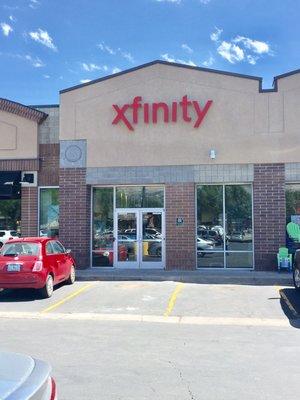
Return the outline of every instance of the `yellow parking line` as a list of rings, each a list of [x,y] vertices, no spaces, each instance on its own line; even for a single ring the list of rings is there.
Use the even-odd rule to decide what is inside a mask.
[[[76,291],[72,293],[66,297],[50,306],[45,309],[40,312],[42,313],[47,313],[57,308],[69,300],[77,296],[81,293],[93,286],[95,284],[87,284]]]
[[[183,283],[178,283],[180,284],[177,284],[169,300],[167,308],[164,314],[165,317],[169,316],[171,313],[173,309],[178,295],[182,290],[184,285]]]

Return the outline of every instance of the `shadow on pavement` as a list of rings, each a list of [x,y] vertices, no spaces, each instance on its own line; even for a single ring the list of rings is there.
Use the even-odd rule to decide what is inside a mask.
[[[280,304],[283,311],[286,316],[289,320],[291,326],[295,328],[300,329],[300,293],[298,292],[293,288],[285,288],[280,290]]]
[[[40,295],[38,291],[39,290],[31,289],[2,289],[4,290],[0,290],[0,303],[8,303],[27,302],[31,302],[41,300],[39,301],[43,300]],[[54,287],[54,292],[58,289],[63,286],[63,282]]]

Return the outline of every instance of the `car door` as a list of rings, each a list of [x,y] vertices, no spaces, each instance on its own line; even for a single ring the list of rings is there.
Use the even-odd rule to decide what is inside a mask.
[[[56,240],[52,240],[54,241],[51,241],[53,249],[54,249],[54,253],[57,259],[58,270],[59,276],[59,280],[63,280],[70,275],[70,264],[68,255],[66,253],[65,249],[61,243]]]

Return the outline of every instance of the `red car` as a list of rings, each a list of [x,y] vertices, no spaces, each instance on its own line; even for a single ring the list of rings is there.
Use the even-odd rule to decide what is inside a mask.
[[[65,249],[59,241],[54,239],[42,237],[34,237],[30,238],[20,238],[7,241],[1,249],[0,256],[0,288],[30,288],[39,289],[42,297],[46,298],[51,297],[55,285],[63,281],[69,284],[73,284],[75,280],[75,262],[69,251]]]

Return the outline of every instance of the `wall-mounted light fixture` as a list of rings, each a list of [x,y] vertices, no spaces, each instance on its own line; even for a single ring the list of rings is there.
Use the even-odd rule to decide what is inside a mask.
[[[213,149],[211,149],[209,154],[211,159],[215,159],[216,157],[216,151]]]

